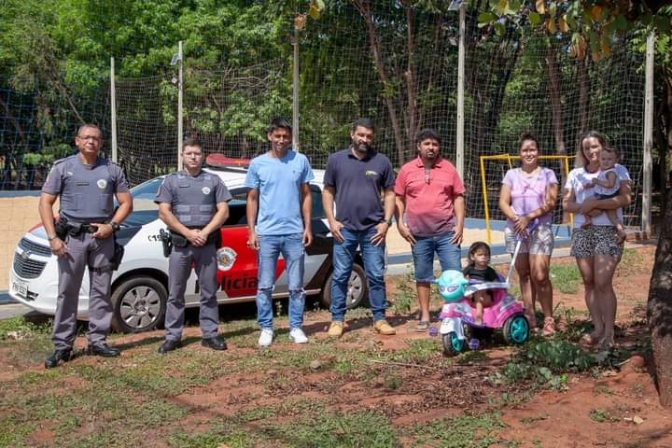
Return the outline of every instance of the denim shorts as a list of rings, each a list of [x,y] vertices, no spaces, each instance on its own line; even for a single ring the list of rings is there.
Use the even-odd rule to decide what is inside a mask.
[[[541,224],[528,237],[522,241],[519,253],[526,253],[536,255],[552,255],[554,244],[554,236],[551,224]],[[507,227],[505,230],[505,237],[507,252],[513,254],[518,240],[517,236],[513,230]]]
[[[461,270],[461,255],[460,246],[450,242],[454,235],[453,230],[442,235],[426,237],[414,236],[416,242],[412,247],[416,282],[431,282],[434,278],[433,270],[434,258],[434,254],[437,253],[442,271],[449,270]]]

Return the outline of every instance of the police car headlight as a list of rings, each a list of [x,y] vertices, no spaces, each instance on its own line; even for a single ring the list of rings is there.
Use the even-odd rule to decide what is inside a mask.
[[[231,269],[235,263],[237,257],[237,253],[233,249],[229,247],[223,247],[218,249],[216,253],[217,259],[218,269],[223,271],[227,271]]]

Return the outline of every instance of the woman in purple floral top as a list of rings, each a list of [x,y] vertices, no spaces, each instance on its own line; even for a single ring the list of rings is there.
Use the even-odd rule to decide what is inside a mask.
[[[498,206],[507,218],[505,236],[508,252],[513,254],[517,241],[521,239],[521,247],[514,265],[519,277],[522,297],[528,318],[532,327],[536,327],[535,313],[535,301],[539,301],[544,317],[542,335],[549,336],[555,333],[555,324],[553,316],[553,290],[549,276],[550,262],[554,244],[552,225],[553,212],[556,205],[558,190],[558,182],[554,172],[550,169],[539,166],[539,154],[538,143],[534,136],[526,132],[520,137],[519,150],[522,167],[510,169],[504,177]]]

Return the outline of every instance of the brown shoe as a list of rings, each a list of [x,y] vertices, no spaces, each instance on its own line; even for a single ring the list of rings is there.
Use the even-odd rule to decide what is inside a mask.
[[[374,324],[374,330],[378,333],[382,335],[394,335],[396,334],[396,330],[391,326],[389,324],[386,320],[382,319],[377,321]]]
[[[333,337],[341,337],[343,333],[344,329],[344,323],[340,321],[332,321],[328,330],[328,336]]]

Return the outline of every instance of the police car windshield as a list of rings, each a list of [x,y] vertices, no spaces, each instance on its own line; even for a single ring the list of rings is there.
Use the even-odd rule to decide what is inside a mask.
[[[160,177],[159,178],[155,178],[145,182],[130,189],[130,192],[133,199],[133,203],[134,211],[153,210],[158,210],[158,206],[153,202],[157,192],[164,178]],[[115,198],[115,207],[118,205]]]

